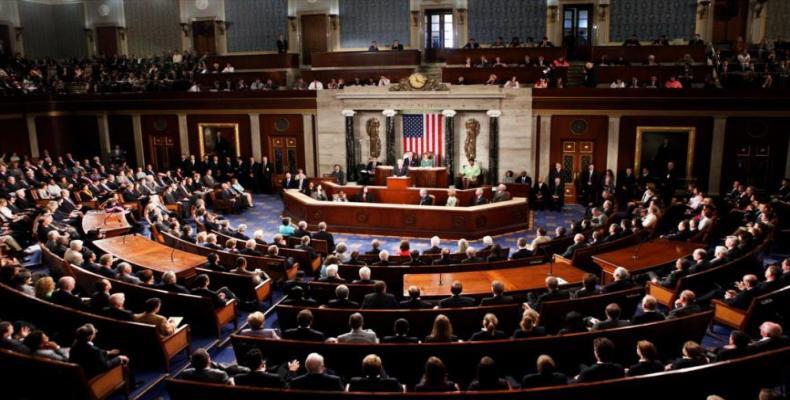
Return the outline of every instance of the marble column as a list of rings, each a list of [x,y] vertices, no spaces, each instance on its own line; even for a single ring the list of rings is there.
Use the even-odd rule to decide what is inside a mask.
[[[99,135],[100,151],[103,159],[110,154],[111,150],[108,116],[106,113],[100,113],[97,117]]]
[[[40,151],[37,136],[37,129],[34,116],[28,115],[26,118],[26,122],[28,135],[30,146],[30,153],[32,158],[36,158],[40,157]]]
[[[446,109],[441,112],[445,117],[445,164],[451,184],[455,181],[455,172],[454,168],[455,160],[455,135],[454,118],[457,113],[455,110]]]
[[[184,113],[177,113],[178,121],[179,138],[180,146],[180,151],[182,155],[186,155],[190,154],[189,143],[188,127],[187,120],[187,115]]]
[[[396,161],[395,144],[395,121],[394,117],[397,113],[396,111],[391,109],[386,109],[382,113],[386,118],[385,122],[386,146],[386,165],[394,165]]]
[[[257,113],[249,113],[251,139],[252,155],[256,160],[260,160],[262,156],[261,145],[260,119],[260,115]]]
[[[617,175],[618,158],[620,125],[620,119],[619,115],[614,117],[609,117],[608,125],[607,146],[607,161],[606,168],[612,170]]]
[[[713,130],[713,134],[711,146],[711,152],[710,167],[708,181],[708,193],[712,195],[718,195],[721,187],[721,172],[723,164],[723,157],[727,116],[715,116],[714,119]]]
[[[488,183],[492,185],[497,185],[499,176],[498,172],[499,156],[499,118],[502,114],[500,110],[490,110],[486,113],[489,118],[489,142]]]
[[[142,131],[141,118],[141,114],[133,114],[132,116],[133,134],[135,146],[135,154],[136,158],[137,166],[142,167],[145,165],[144,148]]]
[[[356,181],[356,162],[354,128],[354,115],[357,113],[353,110],[347,109],[341,112],[345,119],[345,125],[346,163],[346,167],[347,181]]]

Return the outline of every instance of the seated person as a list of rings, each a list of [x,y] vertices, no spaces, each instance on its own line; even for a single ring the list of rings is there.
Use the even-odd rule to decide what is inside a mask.
[[[290,290],[288,294],[288,298],[280,304],[287,305],[306,307],[317,307],[318,303],[314,299],[307,297],[306,299],[304,290],[301,286],[295,285],[290,288]]]
[[[248,315],[247,320],[248,328],[242,329],[240,333],[247,336],[253,336],[271,339],[280,339],[280,337],[275,329],[269,329],[265,328],[265,315],[259,310]]]
[[[577,249],[584,248],[588,246],[584,234],[579,233],[574,236],[574,244],[570,245],[562,254],[562,258],[563,257],[567,259],[571,259],[574,253]]]
[[[615,351],[615,346],[613,342],[607,338],[603,337],[594,338],[593,347],[594,355],[598,363],[588,367],[583,367],[578,375],[576,376],[574,381],[578,383],[587,382],[592,382],[620,378],[624,377],[624,370],[622,366],[613,362]]]
[[[511,387],[507,380],[503,379],[499,376],[495,362],[490,356],[483,356],[478,364],[477,375],[473,381],[469,385],[467,390],[472,391],[505,390],[510,390]]]
[[[616,328],[627,326],[630,325],[630,321],[620,319],[621,311],[620,306],[616,303],[612,303],[607,305],[605,311],[606,316],[606,320],[600,321],[594,318],[591,319],[592,324],[591,331]]]
[[[356,377],[352,378],[348,386],[348,391],[353,392],[357,391],[364,392],[403,392],[405,388],[397,379],[389,377],[383,376],[384,372],[381,359],[380,357],[374,354],[370,354],[365,357],[362,362],[362,367],[363,377]]]
[[[386,293],[387,287],[385,282],[381,281],[377,281],[375,284],[375,292],[365,295],[363,300],[362,307],[364,309],[379,309],[398,308],[398,302],[393,294]]]
[[[397,159],[396,161],[396,165],[393,167],[392,172],[392,176],[395,177],[404,177],[408,176],[409,172],[409,165],[405,164],[403,159]]]
[[[340,284],[335,289],[335,294],[336,298],[329,301],[326,307],[331,308],[356,309],[360,307],[359,303],[352,301],[348,299],[349,295],[349,289],[346,285]]]
[[[399,307],[403,309],[425,309],[434,307],[431,304],[421,300],[420,298],[421,290],[416,286],[410,286],[408,289],[409,298],[400,302]]]
[[[120,354],[120,350],[114,349],[109,351],[98,348],[93,343],[96,337],[97,331],[95,327],[91,324],[86,324],[79,327],[76,332],[76,338],[69,351],[69,362],[77,364],[81,366],[86,378],[90,379],[118,365],[127,365],[129,362],[129,358]]]
[[[420,381],[415,387],[415,392],[454,392],[459,391],[458,385],[447,379],[447,374],[443,361],[437,357],[431,355],[426,362],[424,373]]]
[[[364,329],[364,319],[361,313],[353,313],[349,318],[349,323],[350,331],[337,337],[337,343],[360,343],[375,344],[379,342],[375,332],[369,329]]]
[[[626,376],[637,376],[655,373],[664,371],[665,367],[658,359],[658,353],[654,344],[646,340],[641,340],[637,343],[637,347],[636,351],[639,358],[639,362],[626,369]]]
[[[249,369],[250,372],[239,374],[234,377],[235,384],[242,386],[250,386],[270,388],[285,388],[286,384],[281,376],[266,371],[266,363],[259,349],[255,348],[248,351],[243,358],[241,364]]]
[[[637,312],[634,316],[631,321],[634,324],[650,323],[651,322],[663,321],[665,317],[662,313],[658,311],[658,306],[657,299],[650,295],[645,295],[642,300],[641,305],[641,313]]]
[[[323,342],[325,339],[324,333],[311,328],[313,320],[313,315],[310,310],[304,309],[297,314],[297,327],[286,330],[283,334],[283,339],[294,340],[319,342]]]
[[[557,371],[556,365],[554,361],[550,356],[544,354],[537,357],[537,372],[532,374],[525,375],[522,380],[520,388],[525,389],[548,386],[564,385],[568,383],[568,377],[565,375]]]
[[[339,377],[327,373],[325,368],[323,356],[317,353],[310,353],[305,360],[305,364],[306,374],[302,375],[291,380],[289,387],[292,389],[311,390],[338,391],[343,391],[344,387],[342,381]]]
[[[517,259],[526,258],[532,256],[533,252],[528,248],[527,239],[522,237],[517,240],[517,244],[518,250],[513,253],[510,257],[512,259]]]
[[[420,189],[419,194],[419,200],[418,205],[433,205],[434,201],[434,198],[430,195],[429,195],[427,190],[423,188],[424,189]]]
[[[468,307],[472,307],[476,305],[476,300],[471,297],[461,296],[463,289],[463,284],[459,281],[453,281],[451,288],[451,296],[446,298],[439,301],[438,308],[449,308]]]
[[[191,368],[188,368],[178,375],[178,379],[208,383],[216,383],[234,385],[233,379],[228,376],[226,372],[218,369],[212,368],[210,355],[206,350],[201,348],[193,352],[190,359]]]
[[[493,340],[504,339],[508,336],[502,331],[497,329],[498,325],[498,320],[496,316],[492,313],[487,313],[484,317],[482,323],[482,330],[475,333],[470,337],[470,341],[478,341]]]
[[[478,178],[481,174],[481,168],[475,161],[473,158],[468,160],[468,164],[463,166],[461,171],[462,177],[463,186],[465,189],[478,184]]]
[[[415,337],[409,335],[409,321],[403,318],[400,318],[395,321],[394,326],[394,336],[386,336],[380,341],[383,343],[419,343],[419,340]]]

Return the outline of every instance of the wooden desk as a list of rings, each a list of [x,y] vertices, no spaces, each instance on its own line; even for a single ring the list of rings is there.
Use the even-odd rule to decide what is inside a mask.
[[[421,64],[421,54],[419,50],[413,50],[391,51],[386,50],[377,52],[359,51],[317,52],[311,53],[312,68],[341,67],[358,67],[365,66],[369,67],[378,66],[417,66]]]
[[[613,282],[613,273],[616,268],[621,267],[626,268],[631,274],[648,271],[674,262],[678,258],[690,256],[696,248],[700,248],[701,244],[676,241],[671,241],[663,239],[658,239],[653,241],[592,256],[593,260],[602,268],[602,279],[604,283]]]
[[[94,241],[94,245],[101,250],[138,267],[149,269],[160,274],[171,271],[181,278],[188,278],[196,274],[195,268],[203,265],[206,261],[205,257],[172,248],[158,243],[143,236],[134,235],[123,236]]]
[[[508,64],[518,64],[523,62],[525,56],[529,55],[532,62],[537,61],[539,56],[543,56],[547,63],[551,62],[555,59],[566,56],[566,49],[559,47],[552,48],[490,48],[468,49],[446,49],[446,60],[448,65],[462,65],[466,63],[466,58],[469,57],[473,63],[479,62],[481,56],[485,56],[489,62],[495,62],[496,57],[500,57],[501,61]]]
[[[292,188],[283,192],[284,214],[297,220],[304,220],[312,227],[324,220],[336,232],[342,232],[413,237],[431,237],[435,235],[449,239],[464,238],[474,240],[487,235],[494,235],[529,229],[529,216],[526,198],[514,198],[508,201],[478,206],[458,207],[430,206],[419,206],[416,201],[404,204],[369,203],[318,201]],[[397,192],[418,196],[419,190],[414,188]],[[382,191],[382,196],[390,191]],[[341,187],[344,191],[348,187]]]
[[[368,186],[369,191],[378,203],[400,204],[418,204],[420,188],[415,187],[411,187],[404,190],[391,190],[384,186]],[[332,182],[321,182],[324,188],[329,196],[343,190],[351,201],[361,192],[361,186],[342,186]],[[473,205],[475,188],[469,189],[457,189],[456,193],[459,208]],[[448,193],[448,189],[442,188],[425,188],[429,194],[435,197],[434,205],[442,205],[446,204]],[[492,187],[483,185],[482,189],[486,198],[491,200],[492,196]],[[514,195],[511,193],[515,197],[522,197]]]
[[[409,170],[409,177],[411,177],[416,187],[425,188],[447,188],[449,178],[447,172],[447,168],[443,167],[411,167]],[[375,173],[375,185],[380,186],[386,185],[387,177],[392,176],[393,166],[377,166]]]
[[[579,284],[583,279],[585,271],[567,264],[555,263],[552,269],[548,263],[516,268],[497,269],[437,274],[405,274],[403,278],[404,297],[408,287],[413,285],[419,287],[423,297],[442,297],[450,295],[450,291],[453,281],[461,281],[463,285],[463,293],[467,295],[483,295],[491,292],[491,283],[496,280],[504,283],[506,292],[519,292],[537,289],[545,287],[545,280],[549,275],[550,268],[552,271],[552,275],[561,278],[570,284]]]
[[[637,63],[646,64],[649,55],[654,55],[657,63],[675,62],[682,58],[684,54],[690,54],[695,62],[704,62],[706,46],[692,46],[684,45],[682,46],[594,46],[592,50],[592,59],[597,63],[603,55],[607,55],[608,59],[611,61],[617,60],[620,56],[630,63]]]
[[[108,237],[113,237],[126,234],[131,228],[131,226],[126,219],[124,213],[108,213],[104,211],[99,211],[93,210],[87,212],[84,216],[82,222],[82,227],[84,232],[95,231],[93,230],[100,229]]]
[[[386,178],[387,186],[386,184],[388,190],[405,190],[412,186],[412,178],[407,176],[405,177],[400,177],[390,176]]]

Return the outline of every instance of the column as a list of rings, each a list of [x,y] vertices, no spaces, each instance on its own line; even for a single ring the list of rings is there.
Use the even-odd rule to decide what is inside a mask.
[[[346,148],[346,165],[347,181],[356,181],[356,162],[354,128],[354,116],[356,113],[354,110],[346,109],[341,112],[345,119],[345,128],[346,136],[345,140]]]
[[[385,121],[385,125],[386,147],[386,165],[394,165],[396,161],[395,144],[395,122],[394,117],[397,113],[396,111],[391,109],[386,109],[388,110],[383,110],[382,114],[386,117]]]
[[[453,110],[448,109],[441,112],[445,117],[445,164],[451,185],[455,182],[455,172],[454,168],[455,162],[455,137],[454,118],[457,113]]]
[[[786,160],[786,171],[784,176],[786,177],[790,177],[790,157],[789,155]],[[790,140],[788,143],[788,150],[787,154],[789,154],[790,155]]]
[[[106,113],[102,113],[97,116],[98,129],[99,135],[100,151],[103,156],[109,155],[111,151],[111,145],[110,141],[109,128],[108,117]]]
[[[537,178],[539,177],[539,168],[540,170],[539,162],[540,162],[538,158],[540,149],[537,148],[538,142],[538,136],[540,132],[540,127],[538,123],[538,115],[534,115],[530,118],[532,119],[531,130],[530,143],[531,141],[530,149],[530,153],[532,153],[531,161],[527,167],[528,175],[533,177],[533,181],[537,182]]]
[[[250,119],[250,129],[251,137],[252,155],[256,160],[260,160],[262,157],[261,147],[260,126],[260,121],[259,114],[255,113],[249,113],[248,115]]]
[[[489,118],[489,161],[488,165],[489,177],[489,184],[494,185],[498,184],[499,143],[498,144],[499,136],[499,121],[498,119],[502,114],[500,110],[490,110],[486,113]]]
[[[30,146],[30,153],[32,158],[36,158],[40,157],[40,152],[37,137],[37,130],[34,116],[28,115],[26,118],[26,122],[29,140]]]
[[[617,177],[617,173],[619,140],[620,124],[620,116],[609,117],[608,126],[607,155],[607,163],[606,167],[614,172]]]
[[[305,148],[306,159],[305,160],[305,167],[306,173],[318,177],[319,173],[316,163],[317,154],[315,150],[314,132],[313,115],[306,113],[302,114],[303,120],[303,137]],[[354,167],[358,163],[356,151],[354,153]]]
[[[711,148],[711,157],[708,181],[708,193],[711,195],[718,195],[721,187],[721,172],[723,165],[723,158],[726,126],[727,120],[727,116],[714,116],[713,134]]]
[[[182,155],[186,155],[190,154],[189,145],[189,137],[188,132],[187,117],[185,113],[177,113],[178,120],[179,136],[180,148],[180,152]]]
[[[133,114],[132,117],[133,130],[135,153],[137,165],[141,167],[145,165],[144,148],[142,133],[141,121],[140,114]]]
[[[551,129],[552,115],[541,115],[540,120],[540,137],[539,160],[540,172],[544,177],[548,178],[548,175],[552,167],[550,158],[551,140]],[[561,159],[556,161],[561,162]]]

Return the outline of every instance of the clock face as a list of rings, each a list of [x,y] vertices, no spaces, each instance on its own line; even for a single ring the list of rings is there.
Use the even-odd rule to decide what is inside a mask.
[[[410,75],[408,79],[409,84],[414,88],[419,89],[425,86],[427,79],[425,76],[419,73],[415,73],[411,75]]]

